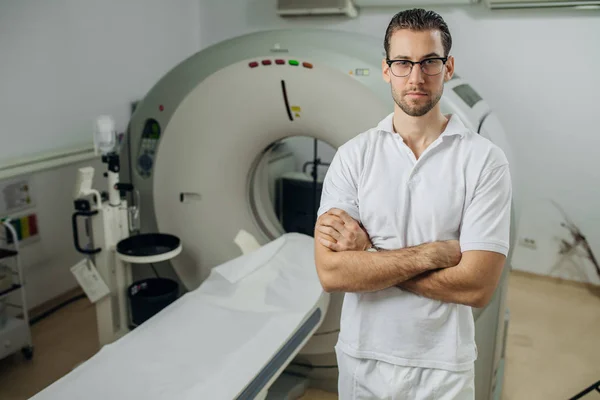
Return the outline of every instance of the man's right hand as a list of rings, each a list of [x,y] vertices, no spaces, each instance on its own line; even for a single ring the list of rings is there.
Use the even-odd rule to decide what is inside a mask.
[[[449,240],[447,241],[439,241],[427,244],[430,248],[428,253],[433,269],[447,268],[456,266],[461,261],[462,255],[459,240]]]
[[[320,216],[316,224],[316,229],[321,237],[316,237],[322,245],[336,252],[345,251],[363,251],[371,247],[372,245],[368,234],[362,225],[343,210],[334,208]]]

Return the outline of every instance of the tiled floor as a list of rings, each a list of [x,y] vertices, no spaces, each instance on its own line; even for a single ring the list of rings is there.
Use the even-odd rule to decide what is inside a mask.
[[[509,304],[511,316],[508,339],[506,374],[503,400],[567,399],[600,379],[600,289],[595,291],[569,284],[513,273],[509,287]],[[0,400],[26,399],[68,372],[75,366],[95,353],[97,337],[94,310],[87,300],[79,300],[33,326],[35,353],[33,361],[26,361],[18,354],[0,361]],[[301,399],[336,399],[337,395],[311,389]],[[581,400],[600,399],[600,394],[592,393]]]
[[[509,303],[511,319],[507,344],[507,367],[503,400],[568,399],[587,387],[600,380],[600,288],[585,288],[568,283],[536,278],[513,273],[509,287]],[[581,400],[600,400],[600,393],[591,393]]]

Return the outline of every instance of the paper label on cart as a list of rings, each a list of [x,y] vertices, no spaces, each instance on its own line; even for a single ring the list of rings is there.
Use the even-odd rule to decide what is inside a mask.
[[[101,299],[110,293],[110,290],[99,274],[95,266],[91,260],[83,259],[71,268],[71,271],[91,302],[94,303]]]

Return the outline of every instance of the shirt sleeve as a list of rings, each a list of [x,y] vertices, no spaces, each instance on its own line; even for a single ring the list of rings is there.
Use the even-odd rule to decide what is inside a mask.
[[[341,209],[345,211],[353,218],[359,222],[360,218],[358,200],[358,189],[359,169],[358,160],[353,160],[350,154],[343,145],[337,151],[327,171],[323,184],[319,210],[318,211],[318,217],[333,208]]]
[[[481,177],[475,190],[474,195],[464,214],[461,228],[460,239],[461,251],[478,250],[483,250],[497,252],[507,256],[509,251],[512,197],[512,186],[509,165],[505,164],[484,172]]]

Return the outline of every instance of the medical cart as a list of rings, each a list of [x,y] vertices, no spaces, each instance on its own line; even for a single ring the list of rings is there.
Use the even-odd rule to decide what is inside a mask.
[[[3,273],[0,285],[0,360],[20,350],[27,360],[33,359],[33,348],[26,297],[24,276],[19,254],[19,239],[15,229],[11,223],[9,218],[1,219],[1,223],[5,228],[6,236],[0,244],[0,263],[3,267]],[[21,305],[11,304],[7,302],[9,296],[18,291],[21,295]],[[22,309],[20,313],[15,316],[8,312],[7,307]]]

